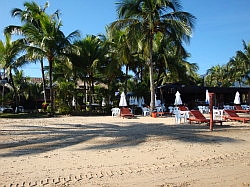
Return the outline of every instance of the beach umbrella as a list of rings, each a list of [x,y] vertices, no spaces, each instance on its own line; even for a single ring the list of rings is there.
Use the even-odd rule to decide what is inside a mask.
[[[113,101],[109,101],[109,103],[112,107],[113,105]]]
[[[134,97],[134,105],[138,105],[138,101],[137,97]]]
[[[76,101],[74,97],[73,96],[72,102],[72,106],[75,107],[76,105]]]
[[[142,107],[142,101],[140,96],[138,99],[138,107]]]
[[[102,101],[102,106],[106,106],[105,98],[103,98]]]
[[[145,104],[143,95],[142,97],[139,97],[138,102],[138,107],[143,107],[144,103]]]
[[[175,95],[176,96],[175,99],[174,105],[182,105],[182,102],[180,94],[181,95],[178,90]]]
[[[141,104],[142,106],[145,105],[145,101],[143,95],[141,98]]]
[[[131,95],[129,98],[129,105],[132,105],[133,103],[132,99],[133,100],[132,96]]]
[[[205,103],[208,104],[209,104],[209,94],[208,90],[206,90],[206,94]]]
[[[129,105],[133,105],[133,101],[134,103],[133,98],[131,95],[129,98]]]
[[[126,96],[124,92],[123,91],[120,97],[119,105],[120,107],[124,107],[127,106]]]
[[[240,95],[238,91],[237,91],[235,95],[234,104],[240,104]]]
[[[156,94],[155,95],[155,105],[156,107],[159,106],[159,105]]]

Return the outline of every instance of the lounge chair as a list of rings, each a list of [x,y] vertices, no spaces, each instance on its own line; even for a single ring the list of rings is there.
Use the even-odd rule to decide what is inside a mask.
[[[200,123],[205,123],[209,124],[210,123],[210,119],[206,118],[199,110],[191,110],[190,112],[191,116],[190,114],[191,118],[190,116],[187,120],[189,120],[190,125],[192,121]],[[218,124],[222,125],[222,122],[225,122],[222,120],[213,120],[214,125],[216,123],[220,123]]]
[[[241,121],[244,123],[250,121],[250,118],[246,117],[241,117],[237,114],[235,110],[224,110],[224,112],[228,115],[223,116],[225,120],[228,120]]]
[[[178,106],[179,110],[182,111],[189,111],[188,107],[184,106]]]
[[[243,109],[241,105],[236,105],[234,106],[235,108],[235,112],[238,113],[250,113],[250,110],[247,110]]]
[[[134,118],[134,114],[130,112],[132,111],[128,108],[121,108],[120,113],[121,117],[124,117],[122,118],[126,117],[130,118]]]

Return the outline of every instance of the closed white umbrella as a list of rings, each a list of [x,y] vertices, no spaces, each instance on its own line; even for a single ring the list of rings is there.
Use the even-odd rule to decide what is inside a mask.
[[[238,91],[237,91],[235,95],[234,104],[240,104],[240,95]]]
[[[156,108],[158,105],[159,107],[157,97],[155,93],[155,104]]]
[[[143,107],[145,103],[144,101],[144,97],[142,96],[143,97],[139,97],[138,102],[138,107]]]
[[[142,107],[142,101],[140,96],[138,99],[138,107]]]
[[[103,98],[102,101],[102,106],[106,106],[105,98]]]
[[[180,94],[181,95],[178,90],[175,95],[176,96],[175,99],[174,105],[182,105],[182,102]]]
[[[145,105],[145,101],[143,95],[141,98],[141,104],[142,106]]]
[[[74,97],[73,96],[72,102],[72,106],[75,107],[76,105],[76,101]]]
[[[137,97],[134,97],[134,105],[138,105],[138,101]]]
[[[209,104],[209,94],[208,90],[206,90],[206,94],[205,103],[208,104]]]
[[[129,105],[133,105],[133,97],[131,95],[129,98]]]
[[[126,96],[124,92],[123,91],[120,97],[119,105],[120,107],[124,107],[127,106]]]

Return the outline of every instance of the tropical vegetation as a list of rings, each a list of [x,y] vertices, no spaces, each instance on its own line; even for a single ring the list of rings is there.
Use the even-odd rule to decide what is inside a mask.
[[[19,19],[21,26],[13,25],[7,26],[4,31],[5,41],[0,41],[0,66],[3,71],[1,79],[7,79],[13,89],[7,88],[2,94],[1,103],[13,100],[12,105],[16,106],[29,102],[29,107],[35,109],[42,108],[52,116],[57,112],[67,114],[76,111],[87,111],[93,109],[87,105],[93,103],[100,104],[105,101],[106,111],[110,110],[110,104],[118,105],[116,92],[132,93],[136,96],[144,96],[153,111],[155,104],[155,88],[168,83],[175,83],[187,85],[215,86],[228,87],[237,83],[241,86],[250,84],[249,69],[250,63],[250,45],[243,41],[243,50],[237,51],[227,64],[214,66],[209,69],[206,74],[201,76],[197,72],[199,68],[198,64],[187,61],[190,55],[184,47],[184,43],[189,43],[194,28],[195,18],[192,14],[184,11],[179,1],[165,0],[121,0],[117,5],[118,20],[107,25],[105,35],[88,35],[83,38],[77,29],[67,36],[63,33],[60,12],[57,10],[51,14],[47,14],[48,2],[42,7],[34,2],[24,2],[23,9],[15,8],[11,11],[11,15]],[[22,69],[23,65],[28,66],[32,63],[40,63],[41,67],[42,83],[31,83],[29,77],[25,77]],[[1,88],[6,87],[2,83]]]

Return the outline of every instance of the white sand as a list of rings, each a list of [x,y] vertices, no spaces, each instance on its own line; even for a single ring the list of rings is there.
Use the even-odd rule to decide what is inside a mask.
[[[209,127],[204,124],[176,124],[173,117],[156,118],[139,116],[134,119],[125,119],[117,117],[105,116],[107,117],[60,117],[41,119],[0,119],[0,186],[77,186],[85,186],[122,187],[135,186],[152,187],[201,186],[205,187],[210,186],[250,186],[250,123],[243,124],[238,122],[226,122],[221,126],[216,126],[213,132],[209,131]]]

